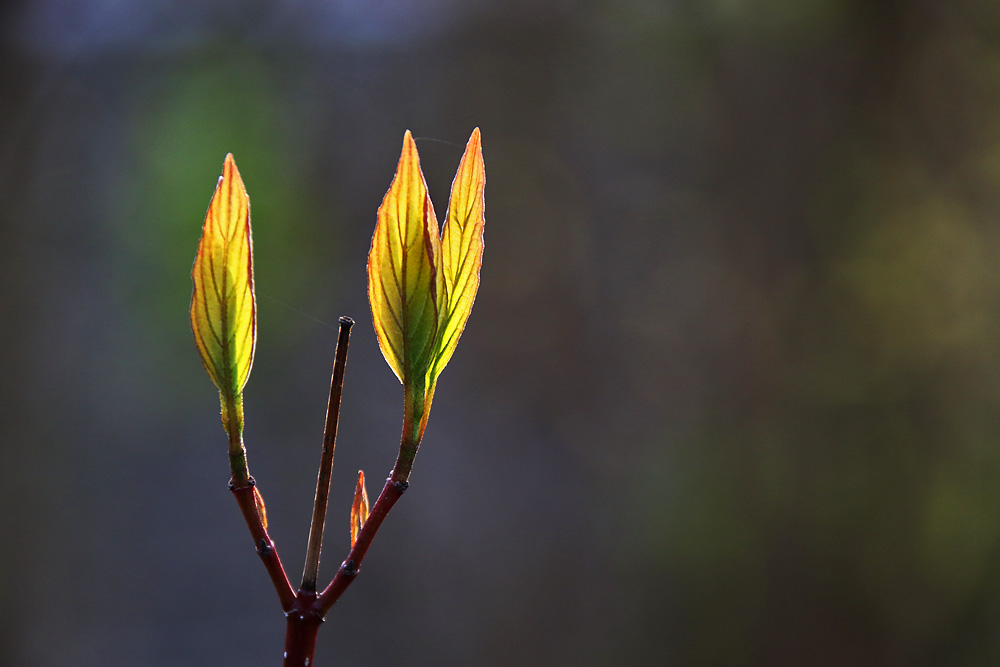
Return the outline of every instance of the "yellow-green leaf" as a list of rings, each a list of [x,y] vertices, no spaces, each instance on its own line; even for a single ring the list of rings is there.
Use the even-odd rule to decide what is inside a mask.
[[[453,182],[449,204],[441,239],[442,249],[440,271],[443,275],[444,293],[439,299],[439,319],[435,359],[429,372],[428,387],[432,389],[437,376],[449,361],[467,322],[479,285],[483,251],[485,170],[479,131],[476,127],[470,138]]]
[[[419,394],[422,402],[424,379],[434,351],[438,317],[438,295],[441,278],[437,273],[440,251],[438,223],[420,166],[418,153],[411,134],[407,130],[395,176],[379,208],[368,263],[368,288],[374,326],[383,355],[408,392]]]
[[[230,153],[225,159],[223,170],[206,215],[201,238],[192,271],[194,286],[190,312],[195,341],[208,374],[220,391],[225,420],[227,406],[241,408],[241,393],[251,370],[254,353],[256,333],[249,198],[233,157]]]
[[[384,356],[404,386],[404,415],[399,458],[393,471],[393,480],[406,481],[424,432],[438,376],[450,358],[463,331],[478,288],[483,245],[485,175],[478,127],[472,134],[454,181],[442,240],[420,166],[416,147],[410,132],[406,132],[396,175],[380,206],[368,262],[369,294],[375,330]]]
[[[357,536],[363,526],[369,515],[369,502],[365,484],[365,477],[363,471],[359,470],[354,499],[351,510],[350,521],[351,547],[353,548],[356,542]]]

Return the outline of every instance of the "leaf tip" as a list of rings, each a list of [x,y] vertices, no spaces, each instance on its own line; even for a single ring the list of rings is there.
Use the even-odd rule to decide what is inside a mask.
[[[480,130],[477,126],[473,131],[467,143],[466,151],[466,155],[474,155],[477,163],[477,167],[480,171],[484,170],[483,161]]]
[[[249,199],[246,189],[234,157],[232,153],[227,153],[224,161],[223,172],[219,180],[238,184],[239,190],[236,191],[244,198]]]
[[[404,133],[402,153],[400,161],[402,162],[405,159],[412,159],[413,156],[417,155],[417,148],[411,132],[408,128]]]

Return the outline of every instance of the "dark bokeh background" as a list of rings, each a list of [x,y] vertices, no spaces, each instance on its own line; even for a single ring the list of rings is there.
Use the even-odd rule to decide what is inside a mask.
[[[253,202],[259,328],[256,363],[246,391],[248,460],[268,503],[273,535],[294,579],[300,573],[339,314],[355,316],[323,574],[327,579],[346,550],[348,510],[357,469],[365,468],[376,492],[395,457],[402,391],[378,352],[366,303],[365,262],[376,209],[392,176],[404,129],[414,131],[439,213],[471,128],[482,127],[488,177],[486,250],[480,294],[462,343],[441,381],[410,491],[382,528],[360,578],[332,612],[320,635],[319,665],[1000,665],[1000,5],[993,1],[750,0],[292,1],[33,0],[0,8],[0,664],[6,666],[277,665],[283,637],[282,615],[231,497],[215,392],[200,365],[188,327],[189,272],[205,210],[226,152],[235,153]]]

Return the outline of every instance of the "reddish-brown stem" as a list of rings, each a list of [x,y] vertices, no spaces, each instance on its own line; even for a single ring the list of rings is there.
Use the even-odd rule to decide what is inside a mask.
[[[360,531],[354,545],[341,565],[333,580],[316,600],[315,609],[321,618],[325,616],[358,574],[362,562],[372,541],[382,522],[396,502],[402,495],[408,486],[407,482],[396,482],[390,477]]]
[[[322,546],[322,542],[328,503],[336,440],[350,334],[354,321],[348,317],[340,317],[340,327],[331,380],[331,387],[325,426],[320,467],[318,471],[313,511],[300,590],[315,591]]]
[[[248,486],[230,486],[231,490],[240,508],[253,538],[256,549],[271,579],[278,596],[283,611],[287,612],[291,610],[296,600],[296,596],[288,579],[277,552],[274,543],[268,535],[256,503],[254,493],[255,486],[251,476]]]
[[[300,589],[293,608],[286,613],[287,623],[283,667],[308,667],[313,664],[313,659],[318,629],[323,620],[322,616],[315,610],[316,596],[315,591],[306,591]]]

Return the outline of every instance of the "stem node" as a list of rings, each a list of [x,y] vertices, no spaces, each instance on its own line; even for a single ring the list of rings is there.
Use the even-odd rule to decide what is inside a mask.
[[[272,554],[274,550],[273,546],[266,541],[266,540],[262,538],[258,541],[257,548],[257,552],[259,556],[263,558]]]

